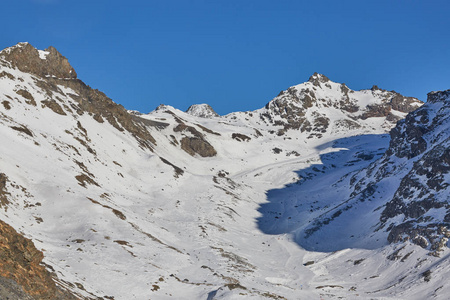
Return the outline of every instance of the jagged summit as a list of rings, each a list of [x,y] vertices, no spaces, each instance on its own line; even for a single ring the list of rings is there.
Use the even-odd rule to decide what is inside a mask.
[[[156,107],[155,111],[164,110],[171,110],[176,109],[173,106],[164,104],[161,104]]]
[[[76,79],[77,75],[73,67],[69,63],[67,59],[62,55],[52,46],[51,46],[44,50],[38,50],[30,44],[26,42],[21,42],[14,46],[5,49],[0,52],[0,58],[5,60],[11,63],[13,67],[15,67],[24,72],[33,74],[44,77],[53,77],[65,79]]]
[[[450,89],[443,91],[435,91],[428,93],[427,98],[427,102],[430,102],[435,103],[441,101],[450,101]]]
[[[330,79],[326,76],[322,74],[316,72],[311,76],[310,77],[308,81],[309,82],[313,83],[315,85],[319,85],[319,83],[325,83],[330,81]]]
[[[307,82],[293,86],[282,92],[265,106],[264,118],[269,122],[284,127],[280,134],[290,129],[312,132],[312,136],[321,136],[326,131],[333,127],[349,128],[360,127],[363,123],[357,120],[370,120],[376,122],[385,119],[377,127],[382,126],[387,131],[394,127],[397,121],[404,117],[406,113],[413,111],[424,103],[414,97],[406,97],[393,91],[386,91],[375,86],[368,90],[354,91],[344,84],[334,82],[322,74],[314,73]],[[376,126],[372,123],[371,127]]]
[[[200,117],[205,118],[217,117],[219,116],[213,109],[210,105],[206,104],[194,104],[189,107],[186,112],[187,113],[191,115]]]
[[[87,112],[97,122],[102,123],[106,120],[119,131],[127,130],[137,139],[140,141],[141,146],[150,149],[150,144],[155,142],[153,138],[146,129],[143,129],[139,124],[143,121],[138,116],[130,114],[122,106],[115,103],[102,92],[91,88],[87,85],[77,78],[77,74],[66,58],[51,46],[44,50],[38,50],[29,43],[25,42],[5,49],[0,52],[0,66],[6,70],[2,72],[9,78],[14,80],[14,76],[10,74],[8,69],[12,67],[17,69],[22,72],[37,76],[33,79],[43,90],[44,99],[30,96],[26,89],[20,89],[17,93],[25,95],[25,98],[34,106],[38,105],[49,108],[61,115],[69,115],[76,114],[81,115]],[[71,90],[71,97],[74,102],[70,104],[60,100],[56,97],[50,100],[57,93],[61,93],[61,87]]]

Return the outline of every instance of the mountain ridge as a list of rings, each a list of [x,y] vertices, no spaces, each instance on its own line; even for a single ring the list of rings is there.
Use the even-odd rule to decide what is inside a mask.
[[[66,58],[59,53],[53,46],[49,46],[46,50],[38,50],[30,44],[26,42],[24,42],[5,49],[0,52],[0,57],[10,62],[15,67],[24,72],[30,73],[44,77],[54,77],[64,79],[77,79],[77,74]]]
[[[439,276],[447,267],[444,262],[427,258],[415,272],[432,270],[430,287],[424,289],[423,277],[414,273],[391,294],[390,286],[401,279],[400,271],[405,271],[433,249],[424,249],[405,240],[388,240],[389,232],[381,230],[366,238],[342,236],[334,229],[328,237],[320,233],[335,224],[340,228],[354,219],[342,217],[350,212],[362,229],[356,232],[362,236],[378,214],[364,220],[355,212],[355,207],[367,207],[368,213],[374,209],[368,200],[335,216],[334,206],[345,207],[345,200],[338,203],[338,195],[370,195],[371,169],[384,167],[381,161],[389,147],[389,132],[400,119],[399,136],[405,121],[414,129],[416,116],[443,97],[442,93],[431,93],[430,104],[374,87],[370,90],[354,91],[319,74],[314,74],[308,82],[288,88],[259,110],[206,118],[163,105],[148,114],[129,112],[102,93],[89,87],[77,78],[54,77],[45,72],[26,72],[2,58],[0,62],[0,133],[5,141],[0,146],[0,173],[5,174],[0,184],[1,218],[35,243],[44,253],[44,263],[55,270],[58,285],[66,287],[79,298],[127,299],[214,298],[273,299],[313,298],[324,295],[354,297],[359,293],[376,297],[430,296],[440,285]],[[328,239],[345,246],[332,253],[317,251]],[[45,61],[44,53],[30,49],[33,58]],[[390,258],[400,255],[404,268],[398,268]],[[321,226],[306,238],[303,233],[317,225]],[[381,239],[364,248],[371,237]],[[439,252],[443,258],[448,250],[443,246]],[[440,288],[438,295],[445,295],[447,288]],[[413,282],[417,287],[409,289],[405,284]],[[374,267],[382,258],[384,267]],[[309,193],[298,193],[302,188],[308,188]],[[379,199],[381,205],[390,199]]]

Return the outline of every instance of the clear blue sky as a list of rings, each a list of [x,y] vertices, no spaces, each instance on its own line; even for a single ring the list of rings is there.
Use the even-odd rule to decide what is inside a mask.
[[[358,0],[353,1],[223,0],[172,1],[60,0],[14,0],[3,3],[0,48],[5,48],[25,40],[39,49],[44,49],[51,45],[57,48],[70,62],[85,83],[104,92],[116,102],[130,109],[149,112],[162,102],[183,110],[196,103],[209,103],[219,114],[256,109],[262,107],[282,90],[305,81],[315,72],[323,73],[333,81],[345,83],[354,90],[369,88],[375,84],[382,88],[425,100],[428,91],[450,89],[450,0],[434,1]]]

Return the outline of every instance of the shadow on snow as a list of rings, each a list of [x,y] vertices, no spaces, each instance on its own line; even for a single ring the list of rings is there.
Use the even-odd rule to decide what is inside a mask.
[[[349,183],[351,176],[382,156],[389,145],[389,135],[385,134],[378,135],[363,135],[339,139],[317,147],[318,152],[329,148],[342,148],[335,151],[320,155],[320,162],[312,164],[307,168],[296,171],[299,176],[299,180],[280,189],[274,189],[267,192],[268,203],[262,204],[258,210],[263,215],[256,220],[260,230],[267,234],[291,234],[297,244],[309,251],[331,252],[348,248],[355,248],[374,249],[386,244],[386,239],[381,239],[371,243],[362,241],[373,229],[373,223],[378,220],[364,220],[364,216],[374,215],[375,204],[368,201],[356,201],[350,206],[352,188]],[[342,209],[344,205],[351,208],[346,210]]]

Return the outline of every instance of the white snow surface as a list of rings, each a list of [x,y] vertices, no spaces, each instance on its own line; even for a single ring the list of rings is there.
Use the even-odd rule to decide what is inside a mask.
[[[40,59],[45,60],[48,54],[50,54],[50,52],[42,50],[38,50],[39,55]]]
[[[288,131],[282,137],[270,132],[278,130],[277,126],[260,122],[259,114],[266,108],[253,112],[240,112],[221,117],[205,119],[182,112],[170,106],[163,106],[142,118],[168,124],[165,128],[148,127],[157,144],[153,152],[141,149],[131,133],[117,130],[107,122],[99,123],[88,114],[78,115],[70,109],[75,102],[69,95],[78,93],[62,86],[52,95],[66,111],[66,116],[57,114],[40,103],[48,97],[36,84],[36,77],[0,64],[0,72],[5,71],[14,77],[0,77],[0,98],[11,106],[0,103],[0,172],[7,175],[10,204],[0,209],[0,218],[31,239],[44,254],[44,261],[54,269],[58,277],[58,284],[71,290],[81,297],[112,297],[119,299],[335,299],[445,299],[450,292],[448,283],[449,251],[440,258],[427,256],[426,251],[412,244],[387,245],[385,232],[375,232],[369,226],[379,215],[363,205],[349,213],[349,222],[337,223],[333,230],[305,241],[300,233],[338,201],[338,195],[348,194],[349,176],[382,156],[389,143],[387,132],[394,124],[388,124],[384,118],[360,120],[361,127],[352,129],[339,127],[339,121],[349,116],[340,110],[324,106],[314,107],[308,114],[319,113],[329,117],[332,125],[321,138],[309,138],[306,132]],[[178,142],[190,133],[172,131],[178,124],[173,115],[203,134],[218,153],[215,157],[192,156],[182,150]],[[365,106],[378,100],[365,91],[352,93],[355,103]],[[331,88],[315,90],[325,101],[334,101],[339,88],[331,82]],[[23,89],[31,93],[37,105],[31,106],[16,91]],[[88,175],[97,184],[80,185],[75,176]],[[185,172],[176,177],[173,167],[163,162],[160,156]],[[250,139],[242,142],[232,138],[233,132],[245,135]],[[433,280],[426,282],[422,273],[432,270]],[[396,251],[403,260],[392,260],[385,258]],[[392,189],[399,182],[386,182],[386,189]],[[345,182],[334,190],[330,183]],[[28,134],[18,128],[27,128],[32,134]]]

